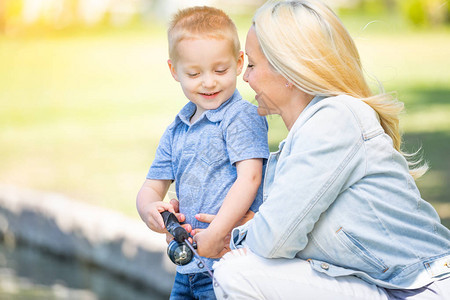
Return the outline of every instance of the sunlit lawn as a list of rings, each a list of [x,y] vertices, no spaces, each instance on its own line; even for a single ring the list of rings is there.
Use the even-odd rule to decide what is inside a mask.
[[[153,30],[122,31],[114,34],[95,34],[40,38],[0,38],[0,183],[65,194],[75,199],[109,207],[135,217],[135,196],[144,179],[161,135],[185,101],[179,86],[171,77],[166,65],[167,49],[164,30]],[[401,100],[406,101],[407,113],[402,117],[408,149],[415,150],[422,144],[425,157],[431,164],[431,171],[418,182],[424,197],[435,204],[448,227],[450,220],[450,186],[450,160],[447,156],[450,150],[450,34],[446,31],[412,33],[377,30],[371,32],[370,28],[364,31],[353,30],[366,69],[384,83],[387,90],[397,90]],[[273,151],[286,134],[279,117],[271,117],[270,145]],[[239,79],[239,87],[246,98],[252,101],[254,93]],[[240,34],[244,43],[245,31]]]

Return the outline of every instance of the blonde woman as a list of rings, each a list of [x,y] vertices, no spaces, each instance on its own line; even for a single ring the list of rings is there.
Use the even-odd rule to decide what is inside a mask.
[[[259,115],[280,114],[289,132],[287,138],[280,144],[279,151],[272,153],[267,164],[264,186],[264,202],[252,220],[232,231],[231,250],[215,266],[215,276],[223,289],[215,287],[216,296],[221,299],[226,294],[231,299],[450,299],[450,231],[442,225],[436,212],[430,204],[422,199],[414,181],[427,169],[408,162],[408,155],[402,153],[398,115],[404,106],[387,94],[375,94],[369,89],[363,74],[358,52],[351,38],[339,19],[327,6],[318,1],[294,1],[268,2],[257,11],[247,37],[245,50],[249,61],[244,77],[255,92]],[[213,216],[201,215],[199,219],[207,222]]]

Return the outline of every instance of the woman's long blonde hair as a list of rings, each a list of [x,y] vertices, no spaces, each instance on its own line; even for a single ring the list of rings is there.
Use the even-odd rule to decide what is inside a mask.
[[[391,94],[386,93],[374,94],[369,87],[364,76],[359,54],[353,40],[340,20],[328,6],[318,0],[299,0],[297,1],[269,1],[256,12],[253,21],[257,37],[264,55],[275,69],[298,88],[308,94],[315,95],[333,96],[345,94],[360,99],[372,107],[378,114],[380,123],[384,130],[392,139],[394,148],[403,154],[409,161],[410,173],[415,179],[424,174],[429,167],[425,163],[420,166],[420,160],[412,162],[410,154],[404,153],[400,149],[402,141],[399,126],[399,115],[405,106]]]

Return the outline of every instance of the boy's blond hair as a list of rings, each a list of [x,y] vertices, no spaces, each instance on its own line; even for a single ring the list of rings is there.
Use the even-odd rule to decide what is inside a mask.
[[[178,59],[177,46],[180,41],[187,39],[209,38],[216,39],[228,39],[231,43],[230,47],[234,56],[238,59],[240,51],[240,44],[236,26],[227,14],[221,10],[216,8],[205,6],[197,6],[188,8],[178,11],[173,17],[170,23],[168,31],[169,53],[169,58],[174,62]]]

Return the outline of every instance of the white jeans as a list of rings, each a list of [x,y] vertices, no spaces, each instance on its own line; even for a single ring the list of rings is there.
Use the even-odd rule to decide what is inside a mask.
[[[281,299],[285,300],[292,299],[334,300],[359,299],[387,300],[388,297],[384,289],[353,276],[340,277],[334,278],[313,270],[306,261],[299,259],[268,259],[257,256],[248,250],[246,254],[240,249],[225,254],[223,259],[214,265],[214,274],[220,286],[215,286],[215,292],[218,299]],[[223,297],[225,292],[227,297]]]

